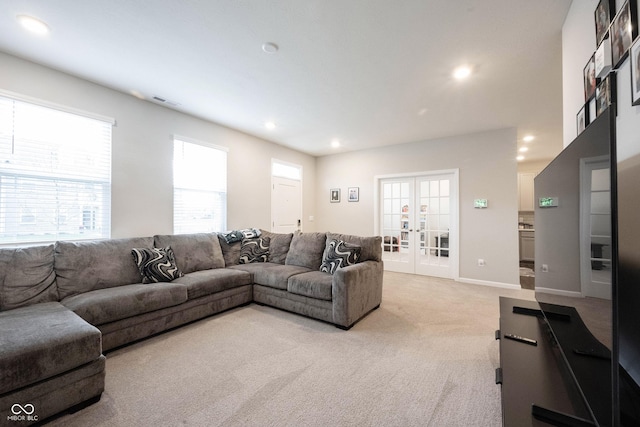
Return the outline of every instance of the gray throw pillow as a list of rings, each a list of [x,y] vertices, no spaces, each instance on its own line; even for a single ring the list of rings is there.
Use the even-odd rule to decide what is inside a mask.
[[[137,266],[142,276],[142,283],[170,282],[184,275],[175,263],[175,256],[170,246],[165,248],[136,248],[132,249],[132,253]]]

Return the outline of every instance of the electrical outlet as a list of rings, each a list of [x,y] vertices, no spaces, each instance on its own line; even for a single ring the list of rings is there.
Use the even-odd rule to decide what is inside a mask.
[[[541,272],[549,272],[549,268],[547,264],[542,264],[541,270],[543,271]]]
[[[478,266],[483,267],[485,266],[485,260],[483,259],[478,259],[477,264],[478,262]]]

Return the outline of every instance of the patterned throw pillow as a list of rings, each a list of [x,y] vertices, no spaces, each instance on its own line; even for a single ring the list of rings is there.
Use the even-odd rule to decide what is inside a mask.
[[[257,262],[268,262],[270,239],[269,237],[261,237],[263,238],[245,239],[242,242],[239,263],[241,264],[245,264]]]
[[[142,283],[169,282],[184,275],[177,266],[175,262],[175,258],[172,248],[170,246],[163,248],[135,248],[131,250],[135,261],[142,276]]]
[[[360,258],[361,248],[360,246],[349,244],[341,240],[332,239],[332,240],[328,242],[323,255],[323,260],[319,271],[334,274],[337,269],[356,264]]]

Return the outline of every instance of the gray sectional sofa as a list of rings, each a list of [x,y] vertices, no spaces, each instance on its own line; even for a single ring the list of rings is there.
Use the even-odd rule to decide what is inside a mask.
[[[254,255],[247,240],[228,243],[226,236],[210,233],[74,242],[57,242],[51,245],[0,249],[0,423],[18,421],[23,425],[41,421],[62,411],[88,404],[99,399],[104,388],[105,360],[103,352],[226,310],[254,302],[282,309],[331,323],[343,329],[349,328],[381,303],[383,272],[381,238],[325,233],[280,234],[262,231],[259,243],[268,245],[268,252],[258,253],[257,262],[246,263]],[[134,260],[132,249],[169,248],[173,255],[176,278],[170,282],[142,283],[141,270]],[[360,254],[356,263],[326,273],[327,257],[331,258],[330,242],[338,242]]]

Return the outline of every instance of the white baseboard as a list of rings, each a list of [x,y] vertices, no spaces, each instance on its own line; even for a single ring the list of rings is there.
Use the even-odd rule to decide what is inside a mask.
[[[523,288],[518,284],[514,284],[499,282],[481,280],[466,278],[458,278],[457,280],[464,283],[476,284],[477,285],[488,286],[508,289],[519,290]]]
[[[581,292],[571,291],[567,291],[550,288],[547,288],[537,287],[535,288],[536,292],[545,293],[549,294],[569,297],[574,298],[582,298],[584,297]]]

